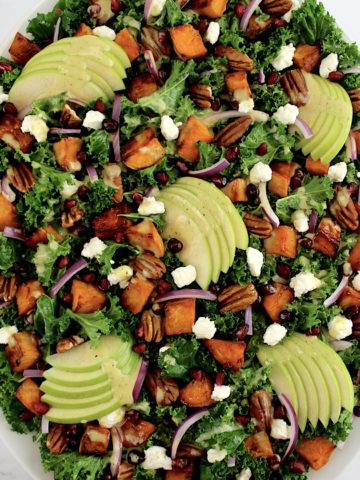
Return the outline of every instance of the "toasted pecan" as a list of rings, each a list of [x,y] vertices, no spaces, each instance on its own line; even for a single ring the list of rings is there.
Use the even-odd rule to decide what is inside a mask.
[[[83,210],[76,206],[74,207],[73,207],[69,210],[63,212],[61,216],[61,223],[63,228],[68,228],[72,227],[80,220],[84,217],[85,213]]]
[[[256,422],[256,427],[258,431],[269,431],[271,428],[271,424],[273,416],[273,412],[270,394],[266,391],[262,389],[255,392],[251,395],[250,400],[250,410],[249,410],[251,417],[255,418]]]
[[[228,61],[228,64],[231,70],[235,71],[242,70],[249,71],[249,72],[253,70],[254,66],[253,60],[246,54],[230,46],[221,45],[217,45],[215,49],[215,55],[219,57],[226,57]]]
[[[7,170],[6,174],[10,184],[18,191],[24,193],[30,190],[35,183],[36,180],[33,174],[32,167],[24,162],[19,162],[21,163],[11,165]]]
[[[272,232],[273,228],[270,222],[260,217],[247,212],[244,213],[243,219],[248,231],[262,239],[270,237]]]
[[[173,403],[178,399],[179,395],[179,388],[175,380],[169,378],[161,377],[161,370],[157,368],[152,372],[148,372],[146,376],[145,382],[147,387],[154,398],[157,404],[163,406],[169,405]]]
[[[207,109],[211,108],[211,103],[214,98],[212,94],[212,89],[210,85],[196,84],[192,84],[189,89],[190,95],[194,103],[200,108]]]
[[[342,227],[348,230],[353,231],[357,230],[359,226],[359,215],[356,209],[349,190],[345,187],[337,186],[335,190],[335,197],[330,203],[329,209],[331,213],[340,225]]]
[[[218,297],[218,301],[220,302],[220,312],[223,313],[227,312],[236,313],[246,309],[246,308],[254,303],[258,299],[258,294],[253,283],[248,284],[243,286],[237,284],[229,286],[223,289],[220,293]]]
[[[273,16],[281,17],[291,9],[293,4],[291,0],[262,0],[260,7],[262,11],[270,15],[275,15]]]
[[[164,335],[164,324],[162,318],[154,313],[151,309],[144,311],[141,317],[141,323],[144,329],[144,340],[147,342],[152,342],[159,343],[162,339]]]
[[[68,104],[64,104],[63,108],[62,109],[60,117],[60,121],[63,127],[70,128],[77,128],[81,127],[82,123],[81,119],[76,113]]]
[[[11,300],[15,297],[18,287],[18,280],[17,276],[13,276],[9,277],[0,276],[0,299],[4,300],[6,302]]]
[[[78,336],[79,335],[73,335],[62,339],[57,343],[56,348],[56,352],[59,353],[63,353],[71,349],[80,344],[84,343],[84,339],[83,338]]]
[[[309,91],[307,87],[305,78],[302,70],[298,69],[294,69],[284,74],[281,80],[282,86],[291,103],[299,107],[303,106],[307,103],[309,95]]]
[[[140,274],[145,278],[156,280],[162,278],[166,271],[166,267],[164,263],[158,258],[150,252],[143,252],[137,257],[130,261],[130,265],[134,271]]]
[[[356,88],[354,89],[348,90],[348,93],[350,97],[352,104],[354,113],[358,113],[360,110],[360,88]]]
[[[224,127],[216,134],[215,139],[219,146],[224,147],[228,147],[237,142],[246,132],[250,126],[252,122],[252,118],[249,116],[245,116],[231,122]]]
[[[47,436],[46,445],[49,451],[50,451],[54,454],[61,454],[66,448],[68,444],[67,426],[63,424],[52,423],[49,432]]]

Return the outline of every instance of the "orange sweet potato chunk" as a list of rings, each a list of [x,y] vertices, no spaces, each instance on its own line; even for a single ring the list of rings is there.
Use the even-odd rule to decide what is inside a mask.
[[[165,308],[165,331],[166,335],[176,335],[188,333],[192,333],[192,328],[194,324],[195,320],[195,299],[188,298],[190,299],[183,299],[170,301],[166,303]]]
[[[70,172],[75,172],[81,170],[82,166],[78,159],[77,155],[81,150],[83,142],[81,138],[73,137],[66,137],[57,142],[53,144],[53,149],[56,160],[59,166]]]
[[[321,59],[321,50],[320,45],[315,45],[299,44],[296,48],[294,56],[294,65],[298,68],[302,69],[309,73],[314,71],[320,65]]]
[[[12,115],[8,114],[2,114],[0,117],[0,139],[9,146],[14,149],[21,149],[21,151],[25,153],[29,152],[35,140],[35,139],[31,134],[22,132],[21,128],[22,122],[16,117]]]
[[[128,97],[132,102],[137,103],[139,99],[150,95],[160,88],[153,78],[150,73],[143,73],[133,78],[130,83],[128,90]]]
[[[92,30],[89,26],[84,23],[81,23],[78,27],[76,31],[74,36],[78,37],[79,36],[93,35],[92,34]]]
[[[173,45],[175,52],[179,58],[185,61],[188,60],[205,56],[207,52],[207,50],[204,44],[201,36],[198,30],[196,30],[191,24],[187,24],[174,27],[170,29],[170,35]]]
[[[140,46],[132,35],[127,28],[124,28],[116,35],[115,42],[124,49],[131,62],[137,58],[140,54]]]
[[[226,9],[228,0],[194,0],[191,5],[191,9],[197,12],[201,16],[212,19],[220,18],[224,13]]]
[[[341,236],[341,227],[333,220],[329,217],[324,217],[320,222],[317,228],[313,241],[313,249],[331,258],[335,258],[340,244]]]
[[[18,227],[19,223],[17,219],[17,214],[15,205],[9,201],[0,193],[0,213],[1,211],[0,220],[0,231],[3,231],[6,226],[13,227]]]
[[[242,368],[244,364],[244,356],[246,345],[244,342],[236,341],[230,341],[215,339],[209,340],[204,340],[204,343],[210,352],[219,363],[225,367],[229,368],[235,372]]]
[[[244,443],[247,449],[251,455],[255,458],[271,458],[274,454],[270,440],[268,435],[265,431],[261,431],[250,436],[245,439]]]
[[[75,279],[72,283],[71,289],[72,299],[72,311],[78,313],[92,313],[105,307],[106,297],[105,293],[96,286],[90,283],[83,282],[79,280]]]
[[[305,167],[308,172],[309,173],[313,175],[320,176],[326,175],[328,172],[330,165],[331,164],[324,164],[319,160],[313,160],[309,155],[306,160]]]
[[[25,65],[34,55],[40,52],[40,48],[36,44],[25,37],[21,33],[17,32],[11,45],[9,49],[9,52],[13,60],[17,63],[21,65]]]
[[[335,445],[330,441],[324,437],[318,436],[313,439],[304,439],[301,443],[296,449],[296,450],[303,459],[307,461],[310,466],[315,470],[318,470],[324,466],[328,462],[331,455],[335,448]]]
[[[123,435],[123,444],[125,448],[137,447],[145,443],[148,439],[156,430],[156,426],[149,422],[142,419],[133,420],[129,418],[127,418],[121,427]]]
[[[247,202],[249,199],[246,190],[248,184],[248,180],[244,178],[237,178],[227,184],[221,191],[234,203],[239,202]]]
[[[289,258],[296,258],[297,246],[297,233],[295,229],[291,227],[287,226],[281,226],[274,228],[270,237],[264,240],[264,248],[268,254],[283,256]]]
[[[180,401],[189,407],[193,408],[197,408],[206,407],[213,403],[211,396],[213,389],[213,384],[210,377],[207,373],[201,372],[197,372],[196,378],[194,379],[183,388],[180,390],[179,399]]]
[[[290,185],[291,179],[294,174],[296,169],[298,168],[298,164],[291,162],[279,161],[275,161],[270,164],[272,171],[272,177],[268,184],[268,188],[270,192],[279,197],[283,198],[287,196]]]
[[[146,168],[159,162],[164,156],[166,152],[164,148],[155,136],[153,128],[147,127],[133,138],[126,142],[122,149],[122,159],[127,167],[133,170],[138,170]]]
[[[348,261],[351,265],[353,270],[355,271],[359,271],[360,269],[360,241],[359,239],[351,251],[349,256]]]
[[[12,371],[18,373],[35,366],[41,357],[41,353],[39,349],[39,343],[37,337],[31,332],[23,331],[25,332],[17,332],[11,336],[5,350],[6,356]]]
[[[127,239],[131,245],[139,248],[146,251],[152,252],[156,257],[160,257],[164,256],[165,250],[163,241],[154,224],[150,219],[146,219],[139,223],[128,228],[125,233]]]
[[[149,299],[151,295],[154,290],[155,286],[152,282],[139,277],[133,277],[129,284],[123,292],[120,298],[120,302],[123,307],[128,309],[135,315],[141,312]]]
[[[197,142],[202,141],[208,143],[213,142],[214,138],[213,134],[209,131],[208,127],[199,120],[193,116],[190,116],[185,124],[181,128],[179,137],[177,141],[178,155],[185,160],[192,163],[198,162],[200,158],[200,153],[197,146]]]
[[[294,300],[294,293],[292,289],[288,286],[280,283],[275,282],[272,284],[276,290],[274,294],[266,295],[263,300],[262,304],[266,312],[269,316],[274,322],[278,322],[281,311],[286,310],[287,306]]]
[[[338,304],[342,309],[346,310],[347,308],[355,306],[356,307],[360,307],[360,292],[349,286],[347,286],[344,290],[339,299]]]
[[[45,414],[49,410],[49,406],[41,401],[42,392],[36,382],[30,378],[26,378],[20,385],[17,389],[15,394],[17,399],[29,410],[35,415],[39,416]]]
[[[20,285],[17,291],[16,296],[16,300],[18,311],[19,316],[26,315],[30,313],[35,307],[38,299],[46,293],[38,280],[31,279]]]
[[[38,244],[41,243],[47,244],[48,242],[48,235],[50,235],[54,236],[55,240],[59,242],[60,241],[62,240],[62,237],[55,228],[51,225],[46,225],[48,226],[38,228],[30,237],[26,239],[26,244],[29,248],[36,249]]]
[[[173,467],[173,469],[166,472],[165,480],[191,480],[193,477],[193,466],[194,465],[190,464],[180,469],[176,467]]]

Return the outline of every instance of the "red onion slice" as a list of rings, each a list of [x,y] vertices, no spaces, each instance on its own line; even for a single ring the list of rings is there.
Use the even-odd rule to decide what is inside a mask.
[[[252,311],[252,307],[251,305],[247,307],[245,311],[245,325],[247,325],[248,329],[247,331],[247,335],[253,335],[253,324]]]
[[[154,57],[154,56],[151,50],[145,50],[144,55],[144,56],[149,72],[153,78],[156,82],[156,83],[160,84],[162,83],[160,79],[159,74],[156,63]]]
[[[183,437],[189,428],[204,417],[210,413],[208,409],[201,409],[191,415],[181,423],[175,432],[174,435],[171,446],[171,457],[172,459],[176,458],[176,454],[180,443]]]
[[[144,16],[146,23],[149,20],[150,16],[151,7],[153,2],[153,0],[147,0],[145,1],[144,10]]]
[[[358,190],[357,204],[360,205],[360,187]]]
[[[263,0],[251,0],[249,4],[245,10],[240,23],[240,29],[244,31],[246,31],[250,19],[256,9],[262,1]]]
[[[92,183],[98,180],[98,175],[96,170],[94,166],[92,165],[87,165],[86,168],[86,170],[89,176],[90,182]]]
[[[0,301],[0,308],[5,308],[9,307],[12,303],[12,301]]]
[[[208,126],[213,126],[216,122],[233,118],[238,118],[244,116],[244,114],[238,111],[234,110],[230,110],[226,111],[219,112],[200,118],[201,122]]]
[[[360,65],[356,66],[345,69],[342,70],[342,73],[346,75],[347,74],[359,74],[360,72]]]
[[[49,420],[43,414],[41,421],[41,433],[44,434],[48,434],[49,432]]]
[[[156,298],[155,301],[159,303],[164,301],[180,299],[189,298],[201,299],[211,301],[216,300],[217,296],[208,291],[199,289],[184,289],[182,290],[175,290],[164,294]]]
[[[261,67],[258,75],[258,80],[260,84],[264,84],[266,80],[265,73],[264,74],[264,69],[265,68]]]
[[[349,280],[349,276],[344,275],[340,283],[334,292],[325,300],[323,304],[326,308],[329,307],[335,303],[339,298],[348,284]]]
[[[81,129],[70,129],[60,128],[52,127],[54,128],[50,128],[49,132],[50,134],[61,135],[68,135],[66,134],[72,135],[76,135],[81,134]]]
[[[23,372],[23,376],[27,378],[42,378],[43,376],[43,370],[37,369],[25,369]]]
[[[55,25],[53,39],[53,43],[57,42],[59,39],[60,28],[61,22],[61,16],[60,16],[57,21]]]
[[[122,461],[123,441],[123,437],[121,429],[119,425],[116,425],[111,428],[111,433],[113,448],[112,454],[110,460],[110,467],[113,478],[117,478]]]
[[[3,232],[4,236],[8,238],[17,239],[15,240],[25,241],[25,236],[23,232],[19,229],[13,227],[5,226]]]
[[[149,361],[143,358],[142,361],[136,381],[134,386],[132,394],[133,396],[133,401],[135,402],[137,401],[139,396],[145,379],[149,364]]]
[[[120,123],[121,109],[123,94],[118,92],[115,95],[112,113],[112,119]],[[121,161],[120,142],[120,128],[118,128],[116,132],[112,136],[112,143],[114,155],[115,162],[119,163]]]
[[[50,289],[49,295],[50,297],[54,297],[59,291],[73,276],[86,267],[87,267],[88,263],[83,259],[81,259],[75,263],[63,274],[59,280],[51,290]]]
[[[1,192],[5,199],[12,203],[15,201],[16,197],[15,193],[13,191],[10,186],[8,179],[6,176],[4,176],[1,181]]]
[[[267,196],[266,187],[266,182],[260,182],[259,187],[259,197],[261,204],[261,206],[264,212],[271,224],[277,227],[281,224],[279,219],[273,210],[270,204]]]
[[[32,324],[34,323],[34,314],[32,313],[28,315],[26,319],[27,323]]]
[[[295,121],[294,125],[296,126],[305,139],[309,139],[309,138],[313,137],[313,133],[311,129],[307,123],[305,121],[298,117]]]
[[[315,233],[316,226],[318,218],[318,213],[314,210],[313,209],[310,215],[309,222],[309,233]]]
[[[298,440],[298,436],[299,428],[297,416],[294,409],[292,404],[285,394],[280,394],[279,399],[282,404],[285,408],[287,412],[287,416],[290,422],[290,435],[289,444],[285,453],[281,461],[284,462],[286,458],[290,455],[295,448]]]
[[[350,141],[350,152],[351,156],[350,157],[353,161],[357,159],[357,148],[356,141],[354,136],[351,131],[349,135]]]
[[[176,2],[180,9],[184,9],[187,4],[188,4],[190,0],[177,0]]]
[[[112,114],[112,119],[118,122],[120,118],[121,112],[121,106],[123,94],[119,92],[116,92],[113,105]]]
[[[201,170],[195,171],[190,171],[189,170],[188,175],[198,178],[206,178],[214,175],[219,173],[227,168],[230,164],[226,159],[222,159],[218,161],[218,162],[211,166]]]
[[[236,456],[235,456],[228,458],[227,466],[231,468],[236,466]]]

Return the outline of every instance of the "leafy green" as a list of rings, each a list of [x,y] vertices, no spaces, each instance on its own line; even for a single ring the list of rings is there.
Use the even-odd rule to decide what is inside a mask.
[[[103,166],[109,162],[110,148],[110,138],[108,133],[104,130],[96,130],[89,135],[84,137],[83,138],[86,152],[89,157],[90,162],[96,167]]]
[[[119,298],[114,296],[108,295],[108,298],[110,302],[110,306],[108,308],[105,312],[105,316],[111,323],[111,333],[120,336],[123,340],[127,341],[131,340],[130,331],[134,330],[138,323],[137,317],[132,314],[129,310],[122,307],[119,303]]]
[[[200,159],[196,166],[196,170],[200,170],[208,167],[214,164],[220,160],[223,152],[222,149],[215,144],[210,144],[203,142],[199,142],[198,147],[200,154]]]
[[[360,348],[359,341],[357,340],[353,340],[355,341],[352,341],[353,346],[341,352],[338,352],[345,364],[352,367],[357,370],[360,369]]]
[[[289,102],[280,84],[276,84],[272,85],[255,83],[252,87],[252,92],[254,99],[255,103],[255,107],[257,110],[264,111],[270,113],[274,113],[279,107],[283,106]]]
[[[89,185],[90,189],[85,202],[79,202],[79,206],[85,211],[84,221],[89,221],[91,217],[102,212],[107,208],[113,205],[113,196],[117,189],[115,189],[105,184],[105,183],[102,179],[98,179]]]
[[[81,334],[85,335],[93,344],[93,345],[97,345],[100,338],[101,334],[107,335],[111,333],[111,319],[106,317],[102,311],[98,311],[93,313],[85,314],[81,314],[73,312],[68,308],[66,311],[67,316],[72,320],[78,323],[81,327]]]
[[[162,369],[162,376],[168,377],[188,379],[187,372],[196,365],[196,355],[199,348],[199,344],[197,340],[193,338],[189,339],[186,339],[182,337],[178,337],[167,345],[169,348],[159,354],[158,364]]]
[[[200,82],[198,76],[195,80],[195,83],[198,83],[211,86],[213,96],[215,96],[222,91],[225,85],[225,73],[227,69],[227,59],[224,57],[217,57],[213,55],[207,55],[206,57],[196,64],[196,71],[200,76]]]
[[[160,16],[156,18],[153,24],[154,26],[162,28],[165,27],[174,26],[192,23],[196,23],[196,20],[198,16],[195,12],[189,11],[188,12],[181,10],[177,3],[173,0],[166,0],[164,8]]]
[[[32,105],[32,108],[30,114],[37,115],[41,116],[47,123],[57,123],[55,118],[55,114],[60,113],[68,97],[66,93],[61,94],[56,96],[43,99],[35,100]]]
[[[49,240],[47,244],[41,243],[38,246],[32,260],[35,265],[38,278],[43,285],[48,287],[53,284],[56,280],[54,277],[54,268],[56,260],[61,256],[64,256],[69,254],[71,250],[70,242],[66,239],[62,243],[58,243],[52,235],[48,235]]]
[[[19,242],[15,240],[5,237],[3,233],[0,233],[0,270],[6,274],[9,269],[10,269],[14,263],[20,259],[20,251]]]
[[[319,435],[324,436],[336,444],[340,442],[344,442],[347,438],[352,428],[352,412],[343,409],[340,415],[338,422],[334,423],[331,422],[325,429],[320,423],[314,429],[308,421],[307,427],[303,436],[312,438]]]
[[[43,344],[51,344],[55,343],[61,339],[63,335],[68,329],[70,325],[70,321],[69,316],[62,311],[59,315],[57,314],[58,308],[58,304],[56,298],[51,298],[46,295],[42,295],[38,300],[36,306],[36,310],[34,316],[34,325],[37,331],[42,335],[41,340]]]
[[[14,83],[21,73],[23,68],[19,65],[15,63],[4,57],[0,56],[0,62],[4,62],[11,65],[12,66],[12,70],[10,71],[6,71],[0,74],[0,84],[3,88],[4,92],[8,92],[11,88]]]

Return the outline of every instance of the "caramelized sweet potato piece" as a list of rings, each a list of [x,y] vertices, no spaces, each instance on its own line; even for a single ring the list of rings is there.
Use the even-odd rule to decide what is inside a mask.
[[[128,90],[128,95],[129,99],[135,103],[137,103],[139,99],[150,95],[160,88],[153,78],[150,73],[143,73],[133,78],[130,83]]]
[[[255,458],[271,458],[274,454],[270,440],[268,435],[264,430],[259,432],[251,435],[244,440],[244,443],[251,456]]]
[[[35,415],[38,416],[44,415],[49,409],[49,406],[41,401],[42,392],[36,382],[30,378],[26,378],[20,385],[17,389],[15,394],[17,399],[30,411]]]
[[[89,26],[84,23],[81,23],[78,27],[76,31],[74,36],[78,37],[79,36],[93,35],[92,34],[92,30]]]
[[[193,26],[189,24],[177,26],[170,29],[170,35],[173,45],[174,50],[177,55],[180,59],[184,61],[205,56],[207,52],[207,50],[204,44],[201,36],[198,30],[196,30]]]
[[[147,219],[139,223],[128,228],[125,233],[126,237],[130,244],[143,250],[152,252],[156,257],[161,257],[165,254],[165,249],[163,241],[154,224],[151,220]]]
[[[127,28],[124,28],[116,35],[115,42],[124,49],[131,62],[137,58],[140,54],[140,46]]]
[[[95,231],[96,236],[102,239],[107,239],[116,237],[117,241],[123,241],[125,235],[125,231],[131,226],[133,222],[125,217],[121,214],[131,213],[132,209],[130,205],[126,202],[121,202],[121,203],[108,209],[96,217],[92,221],[92,226]]]
[[[200,157],[200,154],[197,146],[197,142],[202,141],[208,143],[213,142],[214,138],[213,134],[209,131],[208,127],[199,120],[193,116],[190,116],[185,124],[181,128],[179,137],[177,141],[178,155],[185,160],[194,163],[198,161]]]
[[[83,282],[79,280],[75,279],[72,282],[71,290],[72,300],[72,311],[78,313],[92,313],[105,307],[106,297],[105,293],[96,286],[90,283]]]
[[[121,429],[123,434],[123,444],[125,448],[137,447],[145,443],[148,439],[156,430],[156,426],[149,422],[142,419],[133,419],[128,417],[122,425]]]
[[[341,230],[340,226],[334,221],[328,217],[324,217],[320,222],[317,228],[313,241],[313,249],[329,257],[334,258],[336,257],[338,248],[340,244]]]
[[[127,167],[133,170],[140,170],[151,166],[157,163],[162,159],[166,152],[166,151],[159,141],[155,136],[155,131],[149,127],[142,132],[130,140],[126,142],[122,149],[122,159]]]
[[[120,298],[120,302],[123,307],[128,309],[135,315],[141,312],[149,299],[155,287],[154,283],[139,277],[133,277],[129,284],[123,292]]]
[[[80,442],[79,450],[80,454],[91,455],[105,455],[107,452],[110,440],[110,430],[106,428],[98,426],[91,425],[87,425]]]
[[[222,191],[233,203],[240,202],[247,202],[249,199],[246,190],[248,184],[248,180],[244,178],[236,178],[236,179],[227,184],[223,189],[222,187]]]
[[[45,292],[39,281],[31,279],[20,285],[17,291],[16,296],[16,300],[18,311],[19,316],[26,315],[28,314],[35,308],[37,301],[40,297],[40,296],[45,294]]]
[[[0,220],[0,231],[3,231],[6,226],[13,227],[18,227],[19,223],[17,219],[17,214],[15,205],[9,201],[0,193],[0,213],[1,211]]]
[[[34,366],[39,360],[41,356],[38,345],[38,340],[35,335],[30,332],[18,332],[11,336],[5,350],[6,356],[9,362],[12,371],[17,373]]]
[[[244,363],[244,354],[246,346],[245,342],[235,341],[230,341],[215,339],[206,340],[203,342],[210,352],[219,363],[235,372],[242,368]]]
[[[281,311],[286,310],[287,306],[294,300],[294,293],[292,289],[288,286],[280,283],[275,282],[272,284],[276,290],[274,294],[264,296],[262,304],[266,312],[269,316],[274,322],[278,322]]]
[[[359,239],[351,251],[349,256],[348,261],[351,265],[353,270],[355,271],[359,271],[360,269],[360,241]]]
[[[295,66],[300,69],[302,69],[309,73],[315,71],[320,64],[321,60],[321,52],[320,45],[313,45],[299,44],[296,48],[293,61]]]
[[[306,169],[311,175],[322,176],[327,174],[330,166],[330,164],[323,164],[320,160],[313,160],[309,155],[306,160],[305,167]]]
[[[58,242],[62,240],[62,237],[55,228],[51,225],[46,225],[48,226],[38,228],[31,236],[27,238],[25,243],[29,248],[36,249],[38,244],[41,243],[47,244],[48,242],[48,235],[50,235],[54,236],[55,240]]]
[[[247,76],[247,72],[244,70],[240,70],[240,71],[229,73],[225,75],[225,81],[228,92],[233,96],[234,100],[240,102],[249,98],[252,96],[250,87],[248,81]]]
[[[220,18],[226,10],[228,0],[193,0],[191,5],[191,9],[198,13],[201,16],[212,19]]]
[[[123,187],[121,173],[121,167],[116,163],[109,163],[104,166],[102,174],[103,179],[105,184],[117,190],[112,197],[115,203],[121,203],[123,199]]]
[[[330,441],[324,437],[318,436],[313,439],[303,439],[301,443],[297,446],[296,450],[303,459],[307,461],[310,466],[315,470],[318,470],[324,466],[328,462],[331,455],[335,448],[335,445]]]
[[[192,333],[192,328],[194,324],[195,320],[195,299],[188,298],[190,299],[183,299],[170,301],[166,303],[165,308],[165,335],[177,335],[187,333]]]
[[[246,32],[246,36],[251,40],[257,40],[261,37],[272,27],[273,23],[273,17],[267,18],[269,19],[262,20],[258,17],[256,15],[252,15],[249,21],[248,28],[247,26]]]
[[[270,164],[272,171],[272,177],[268,184],[268,188],[270,192],[279,197],[283,198],[287,196],[291,181],[291,179],[295,172],[298,167],[298,164],[291,162],[275,161]]]
[[[81,151],[83,141],[82,143],[82,138],[72,137],[66,137],[57,142],[53,144],[53,151],[57,162],[59,166],[70,172],[80,171],[82,167],[76,155]]]
[[[28,39],[24,36],[21,33],[17,32],[9,49],[9,52],[13,60],[17,63],[21,65],[25,65],[32,57],[40,51],[40,47],[33,42]]]
[[[338,304],[341,308],[345,310],[350,307],[354,306],[356,307],[360,307],[360,292],[349,286],[347,286],[344,290],[339,299]]]
[[[213,403],[211,396],[213,389],[213,384],[210,377],[207,373],[201,371],[197,371],[194,379],[183,388],[180,390],[179,399],[180,401],[189,407],[193,408],[197,408],[206,407]]]
[[[12,115],[8,114],[2,114],[0,117],[0,139],[9,146],[15,149],[19,149],[25,153],[29,152],[35,140],[33,136],[28,133],[24,133],[21,129],[22,123],[19,119]]]
[[[191,480],[193,477],[193,466],[194,465],[190,464],[180,469],[180,468],[176,467],[173,467],[173,469],[166,472],[165,480]]]
[[[274,228],[270,237],[264,240],[264,248],[268,254],[283,256],[289,258],[295,258],[297,250],[297,233],[295,229],[291,227],[287,226],[281,226]]]

